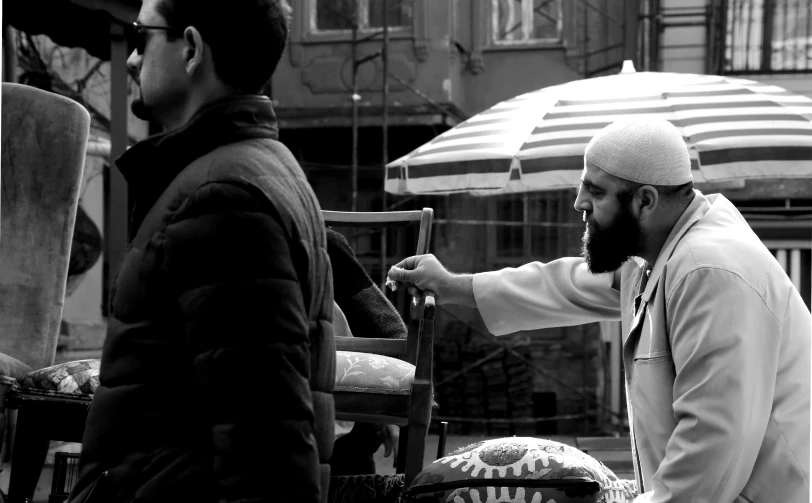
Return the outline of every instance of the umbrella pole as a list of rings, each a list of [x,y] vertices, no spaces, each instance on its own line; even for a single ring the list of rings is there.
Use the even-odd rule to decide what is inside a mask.
[[[387,0],[382,0],[383,19],[382,70],[382,176],[382,211],[387,211],[388,203],[387,193],[385,189],[386,175],[386,167],[388,163],[388,94],[389,90],[388,79],[388,44],[389,40],[388,25],[388,9]],[[387,277],[387,258],[388,254],[387,245],[387,229],[385,227],[381,229],[381,241],[380,245],[381,255],[381,266],[380,281],[381,287],[385,292],[385,284]]]

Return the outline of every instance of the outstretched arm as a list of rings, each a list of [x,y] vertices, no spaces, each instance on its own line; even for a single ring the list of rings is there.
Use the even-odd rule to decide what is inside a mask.
[[[455,274],[448,272],[432,254],[408,258],[393,267],[388,274],[391,279],[421,290],[431,290],[436,293],[438,303],[455,304],[476,307],[480,312],[490,332],[499,335],[525,330],[584,324],[589,322],[620,319],[619,271],[597,275],[590,273],[584,260],[580,258],[565,258],[547,263],[534,262],[518,268],[508,268],[498,271],[474,274]]]

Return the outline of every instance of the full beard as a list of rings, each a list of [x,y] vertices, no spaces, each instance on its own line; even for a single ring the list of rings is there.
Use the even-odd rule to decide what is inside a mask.
[[[585,258],[589,271],[594,274],[598,274],[615,271],[627,261],[638,253],[642,239],[642,231],[638,223],[628,209],[624,207],[612,222],[602,228],[596,224],[587,225],[582,240],[582,251],[581,256]]]

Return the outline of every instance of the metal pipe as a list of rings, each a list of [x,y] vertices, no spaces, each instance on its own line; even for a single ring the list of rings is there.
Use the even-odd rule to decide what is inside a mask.
[[[3,60],[2,75],[3,82],[17,83],[16,71],[17,65],[17,58],[13,30],[10,25],[3,25],[3,45],[2,56]]]
[[[126,64],[128,53],[123,24],[111,23],[110,34],[111,52],[110,105],[111,113],[110,167],[114,166],[117,158],[124,153],[127,147],[128,105],[127,99],[128,85],[128,73]],[[128,238],[128,228],[130,209],[130,201],[127,182],[117,168],[105,171],[109,183],[108,206],[105,221],[104,237],[105,245],[105,259],[104,263],[108,292],[111,291],[116,272],[124,256]]]
[[[358,102],[359,98],[357,77],[358,67],[357,54],[358,16],[357,1],[353,1],[353,8],[352,31],[352,78],[351,82],[352,120],[352,159],[351,164],[352,168],[351,181],[351,211],[357,211],[357,197],[358,161]],[[357,244],[353,239],[353,245]]]
[[[440,424],[440,429],[438,442],[437,455],[437,460],[445,456],[446,441],[448,421],[442,421]]]
[[[389,90],[388,79],[389,66],[388,53],[389,36],[388,23],[388,4],[387,0],[382,0],[383,18],[382,68],[382,137],[382,183],[381,187],[382,197],[382,211],[386,211],[388,204],[388,195],[385,188],[386,174],[386,167],[388,163],[388,96]],[[387,244],[387,230],[385,227],[381,229],[380,240],[381,257],[380,278],[380,283],[381,289],[385,291],[385,283],[387,279],[387,259],[388,255]]]

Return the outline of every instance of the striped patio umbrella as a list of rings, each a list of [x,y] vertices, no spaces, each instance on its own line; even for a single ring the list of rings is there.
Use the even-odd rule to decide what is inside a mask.
[[[670,121],[680,129],[691,153],[694,181],[698,183],[760,178],[812,177],[812,100],[776,86],[745,79],[707,75],[646,72],[635,73],[629,61],[618,75],[576,81],[531,92],[503,102],[469,119],[387,166],[386,191],[395,194],[437,194],[463,192],[484,195],[497,193],[553,190],[578,186],[583,165],[583,154],[588,141],[602,128],[620,119],[659,117]]]

